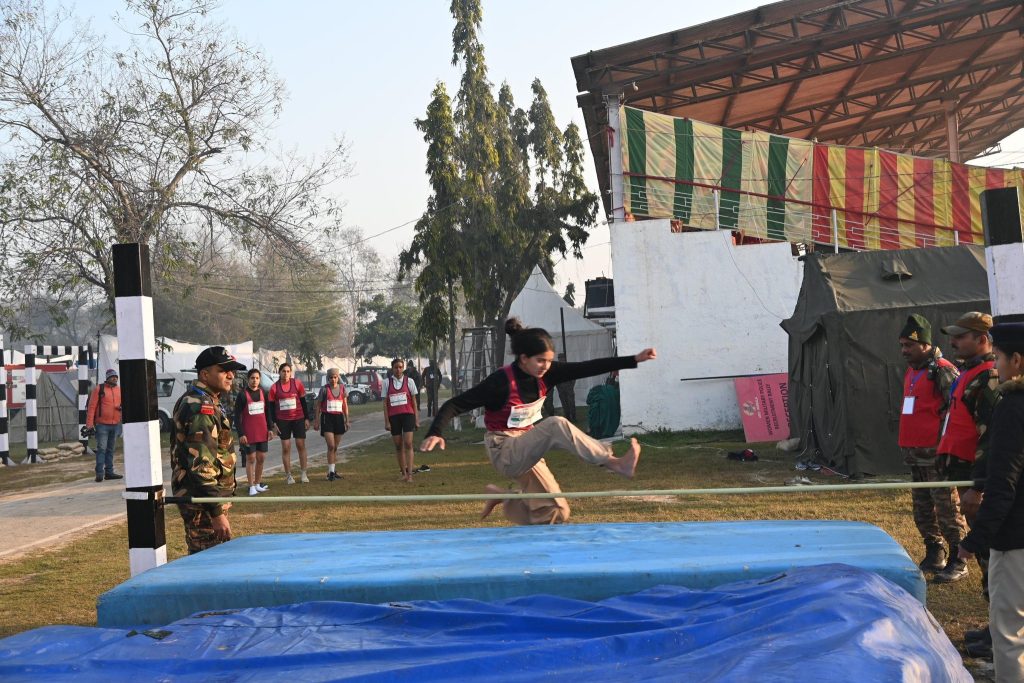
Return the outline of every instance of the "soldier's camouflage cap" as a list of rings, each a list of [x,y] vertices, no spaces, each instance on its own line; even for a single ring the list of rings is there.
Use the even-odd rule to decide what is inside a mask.
[[[993,317],[985,312],[967,312],[952,324],[941,328],[941,333],[951,336],[956,336],[964,334],[968,332],[985,333],[989,332],[993,325]]]

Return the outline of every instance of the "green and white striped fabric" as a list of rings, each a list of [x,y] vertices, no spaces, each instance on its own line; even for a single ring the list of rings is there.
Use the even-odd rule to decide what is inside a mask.
[[[807,241],[811,235],[812,167],[813,142],[761,132],[745,132],[622,106],[620,113],[625,142],[622,146],[626,212],[636,217],[674,218],[691,227],[705,229],[738,229],[750,236],[787,241]],[[720,194],[717,211],[714,194],[717,189]]]

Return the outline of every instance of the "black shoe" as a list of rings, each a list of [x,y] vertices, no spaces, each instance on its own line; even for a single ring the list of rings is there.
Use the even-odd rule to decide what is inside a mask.
[[[968,573],[968,567],[966,562],[953,555],[944,569],[933,577],[934,583],[951,583],[959,581],[967,577]]]
[[[335,472],[328,472],[327,476],[327,480],[330,481],[335,481],[338,477],[337,473]]]
[[[428,466],[430,465],[423,464],[416,469],[415,472],[430,472],[431,470],[432,469]]]
[[[920,571],[929,572],[940,572],[946,567],[948,558],[948,553],[944,545],[938,544],[928,544],[926,547],[926,556],[919,565]]]
[[[992,641],[991,630],[987,626],[983,629],[968,630],[964,632],[964,639],[966,643],[984,643],[991,645]]]
[[[101,482],[105,479],[104,478],[102,474],[97,474],[95,478],[95,481],[97,482]]]
[[[973,658],[988,659],[992,659],[992,646],[990,642],[974,641],[968,641],[965,645],[965,650],[968,656]]]
[[[107,473],[104,478],[107,480],[116,480],[123,479],[123,475],[116,473]]]

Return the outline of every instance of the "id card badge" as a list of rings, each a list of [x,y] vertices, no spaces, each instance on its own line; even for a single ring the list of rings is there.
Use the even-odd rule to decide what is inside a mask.
[[[915,397],[911,396],[906,396],[903,401],[902,412],[903,415],[911,415],[914,413]]]
[[[264,414],[265,410],[265,405],[263,401],[257,402],[252,402],[248,404],[248,415],[260,415]]]
[[[407,405],[408,401],[408,395],[404,392],[399,393],[389,394],[389,402],[390,406],[394,407],[403,406]]]
[[[297,402],[295,397],[291,397],[287,398],[283,398],[279,400],[279,409],[282,411],[286,411],[295,410],[297,406]]]

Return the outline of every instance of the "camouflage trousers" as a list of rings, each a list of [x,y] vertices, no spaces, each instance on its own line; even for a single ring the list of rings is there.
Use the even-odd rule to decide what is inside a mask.
[[[212,519],[208,511],[202,505],[184,504],[179,503],[178,507],[184,523],[185,537],[190,556],[191,555],[224,542],[216,538],[212,525]]]
[[[967,533],[967,524],[959,508],[959,496],[956,488],[929,488],[927,489],[912,489],[912,502],[915,525],[926,545],[944,545],[949,549],[955,548]],[[929,459],[920,457],[921,449],[912,449],[917,456],[912,467],[912,478],[914,482],[937,482],[947,480],[934,456]]]

